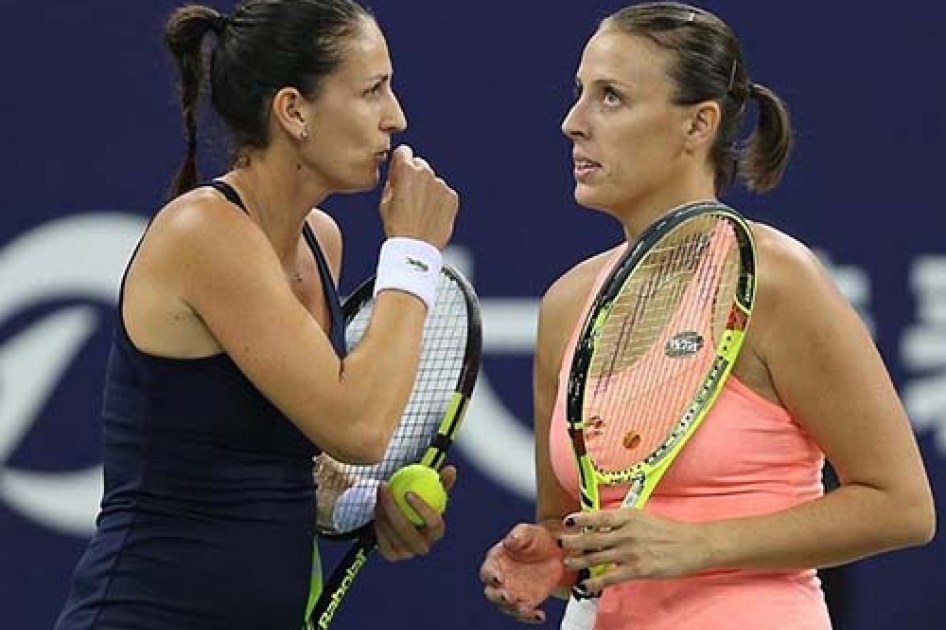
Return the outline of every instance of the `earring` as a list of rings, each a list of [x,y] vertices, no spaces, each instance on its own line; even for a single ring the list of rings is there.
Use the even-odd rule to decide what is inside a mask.
[[[300,139],[303,140],[307,140],[309,136],[307,129],[304,128],[301,133],[300,135]]]

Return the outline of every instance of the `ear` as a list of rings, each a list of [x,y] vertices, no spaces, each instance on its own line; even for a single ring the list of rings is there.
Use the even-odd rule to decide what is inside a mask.
[[[690,152],[694,152],[704,146],[711,146],[716,136],[721,121],[721,109],[719,103],[715,101],[706,101],[692,106],[689,117],[689,125],[686,135],[686,149]]]
[[[309,131],[307,127],[307,115],[309,111],[309,103],[296,88],[284,87],[275,94],[272,101],[271,112],[273,120],[280,129],[290,137],[297,140],[304,140],[308,137]]]

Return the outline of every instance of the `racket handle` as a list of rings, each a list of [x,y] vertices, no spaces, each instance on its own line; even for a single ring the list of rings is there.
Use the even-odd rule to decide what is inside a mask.
[[[597,597],[591,598],[587,597],[577,598],[573,594],[569,599],[560,626],[560,630],[593,630],[596,619],[599,599]]]

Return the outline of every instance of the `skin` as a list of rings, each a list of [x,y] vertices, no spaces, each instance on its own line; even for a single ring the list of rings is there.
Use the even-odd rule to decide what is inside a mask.
[[[267,148],[246,153],[240,164],[221,178],[235,187],[247,205],[247,214],[236,210],[219,192],[202,187],[173,200],[157,214],[129,271],[122,316],[133,342],[142,351],[162,357],[189,359],[227,353],[252,383],[329,456],[348,463],[374,463],[381,458],[409,396],[418,360],[425,305],[417,298],[400,290],[380,293],[371,323],[360,345],[343,360],[338,359],[327,335],[330,319],[316,263],[302,235],[303,222],[311,225],[325,251],[336,284],[340,273],[342,238],[335,221],[316,207],[331,193],[365,191],[379,184],[381,164],[390,157],[391,165],[379,209],[387,235],[417,238],[442,249],[450,238],[458,205],[458,195],[406,145],[389,154],[392,134],[405,130],[407,122],[391,87],[392,68],[385,39],[373,20],[366,20],[345,45],[343,63],[310,99],[289,87],[274,95],[269,114]],[[444,531],[441,516],[426,506],[414,506],[425,516],[425,526],[415,527],[394,508],[385,490],[381,493],[376,521],[383,554],[393,560],[425,552]],[[448,467],[443,474],[448,488],[456,474]]]
[[[700,523],[677,522],[632,507],[582,514],[576,499],[559,485],[548,457],[549,426],[557,392],[557,379],[565,348],[596,278],[614,251],[604,252],[577,265],[552,285],[542,301],[534,373],[536,456],[538,486],[537,524],[521,524],[488,552],[480,573],[487,599],[522,622],[535,623],[545,619],[540,604],[550,595],[566,596],[578,569],[604,564],[610,566],[603,575],[585,583],[593,593],[626,580],[681,577],[711,568],[777,569],[833,566],[892,549],[929,542],[935,530],[935,512],[929,484],[906,414],[868,331],[815,257],[805,246],[774,228],[753,224],[758,250],[757,303],[743,350],[733,370],[736,377],[765,399],[781,406],[812,436],[839,474],[841,488],[813,501],[767,515]],[[579,97],[563,122],[563,131],[574,144],[576,199],[581,205],[606,212],[622,222],[629,242],[657,217],[684,203],[715,197],[712,168],[707,159],[719,121],[719,107],[714,101],[685,107],[671,104],[672,84],[666,72],[669,56],[646,40],[604,28],[587,43],[577,75]]]

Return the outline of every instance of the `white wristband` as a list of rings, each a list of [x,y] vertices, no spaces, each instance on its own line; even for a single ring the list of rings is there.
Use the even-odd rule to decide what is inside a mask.
[[[392,289],[410,293],[423,301],[429,310],[433,307],[442,264],[442,253],[434,246],[422,240],[400,237],[393,237],[386,240],[381,248],[374,287],[374,296],[385,290]]]

